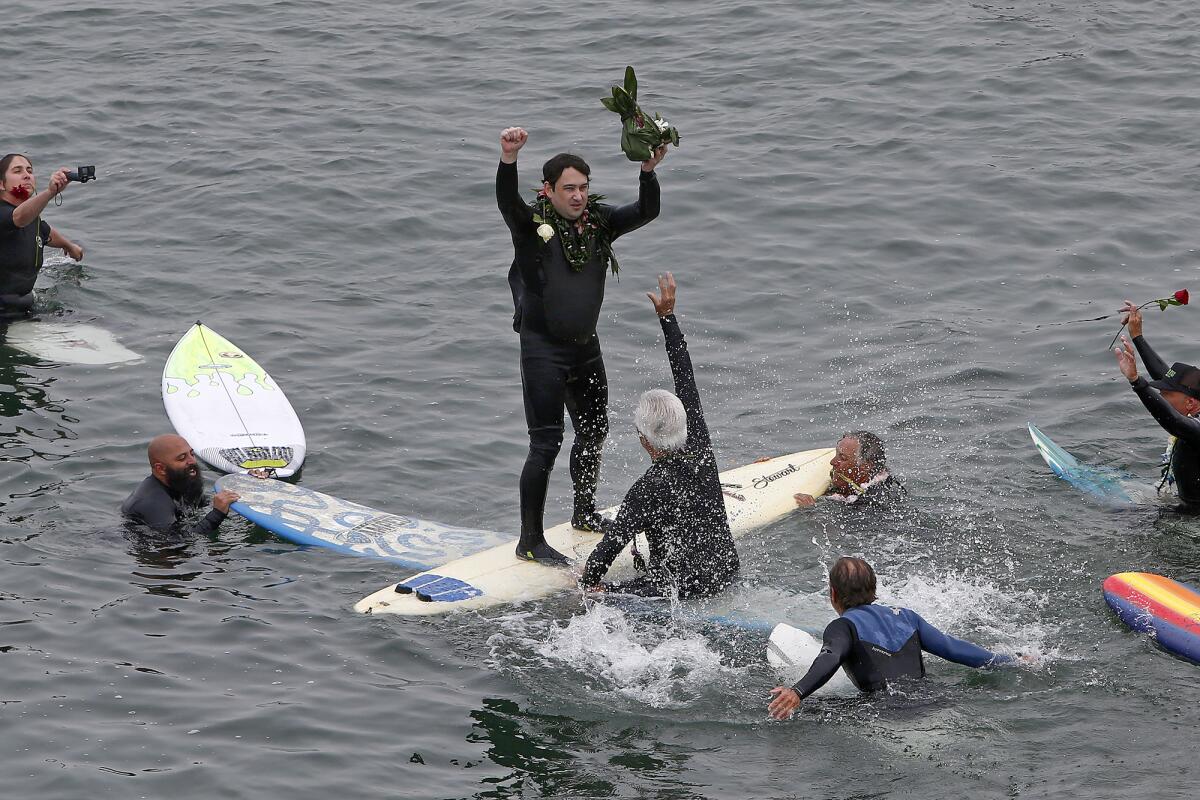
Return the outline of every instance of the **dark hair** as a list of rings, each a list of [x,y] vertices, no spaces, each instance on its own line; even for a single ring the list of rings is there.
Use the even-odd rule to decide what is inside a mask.
[[[841,557],[830,570],[829,577],[830,587],[836,594],[839,605],[844,609],[872,603],[876,598],[876,576],[872,568],[865,560],[854,557]]]
[[[1,182],[12,162],[17,157],[24,158],[32,167],[32,163],[28,157],[23,154],[17,153],[11,153],[3,156],[0,160],[0,180]]]
[[[543,179],[553,187],[566,168],[573,168],[579,171],[586,177],[590,177],[590,167],[581,157],[570,153],[559,153],[543,164]]]
[[[886,459],[883,441],[879,436],[868,431],[855,431],[844,434],[842,438],[855,438],[860,444],[860,457],[874,468],[876,472],[886,468]]]

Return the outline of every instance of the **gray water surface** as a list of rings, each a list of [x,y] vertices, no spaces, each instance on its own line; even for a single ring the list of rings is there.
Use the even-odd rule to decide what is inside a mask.
[[[583,4],[451,2],[7,2],[0,52],[8,76],[1,146],[29,153],[43,178],[58,165],[97,164],[98,182],[74,187],[44,216],[88,249],[82,266],[59,259],[45,269],[39,306],[45,318],[101,324],[146,360],[109,369],[53,365],[0,349],[0,719],[4,796],[36,798],[969,797],[1192,797],[1200,672],[1125,629],[1104,607],[1099,582],[1125,569],[1200,579],[1197,525],[1147,509],[1113,513],[1050,476],[1025,433],[1030,420],[1078,456],[1154,478],[1165,437],[1127,388],[1106,348],[1116,321],[1054,326],[1195,286],[1198,37],[1195,4],[1179,2],[686,2]],[[357,616],[352,603],[401,576],[386,564],[296,547],[232,518],[216,539],[166,543],[127,536],[115,509],[145,473],[145,441],[168,427],[158,391],[161,366],[174,343],[198,317],[254,355],[284,387],[305,425],[310,451],[301,484],[366,504],[463,526],[517,530],[516,484],[527,442],[506,274],[512,249],[492,194],[500,129],[519,124],[531,131],[519,168],[532,191],[543,159],[568,148],[590,159],[594,189],[619,202],[635,197],[637,168],[618,151],[618,122],[597,100],[631,63],[639,70],[642,105],[675,123],[685,139],[661,167],[662,218],[617,243],[623,275],[610,283],[600,327],[613,398],[600,501],[613,504],[647,465],[629,421],[637,394],[670,380],[647,292],[668,268],[680,279],[679,308],[722,466],[832,443],[844,429],[879,430],[911,492],[905,508],[875,518],[833,507],[794,515],[745,542],[735,605],[818,629],[831,618],[822,575],[838,554],[862,553],[878,568],[884,599],[914,607],[936,625],[995,649],[1036,655],[1033,669],[980,673],[929,659],[929,680],[882,696],[813,698],[789,724],[766,720],[766,692],[780,680],[763,662],[765,635],[587,607],[573,594],[488,613],[412,621]],[[1194,310],[1147,311],[1147,336],[1168,360],[1196,360]],[[571,500],[564,455],[552,481],[547,521],[564,520]]]

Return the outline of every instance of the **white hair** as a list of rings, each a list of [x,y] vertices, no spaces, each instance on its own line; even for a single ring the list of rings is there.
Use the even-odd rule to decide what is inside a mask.
[[[660,451],[671,452],[682,449],[687,442],[687,422],[686,413],[682,403],[677,396],[670,392],[660,389],[653,389],[642,394],[634,414],[634,426],[651,446]]]

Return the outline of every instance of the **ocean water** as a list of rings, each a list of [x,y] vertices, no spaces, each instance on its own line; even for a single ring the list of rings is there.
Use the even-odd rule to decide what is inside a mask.
[[[95,163],[99,181],[70,189],[44,216],[87,248],[83,264],[52,259],[39,285],[42,318],[102,325],[145,360],[108,369],[51,364],[0,348],[0,773],[5,797],[735,798],[1192,797],[1200,671],[1123,628],[1103,605],[1099,583],[1110,573],[1135,569],[1200,580],[1200,527],[1148,508],[1114,513],[1050,476],[1027,437],[1029,420],[1079,456],[1154,479],[1165,437],[1126,387],[1106,347],[1117,321],[1058,325],[1196,286],[1195,202],[1198,22],[1194,4],[1178,2],[689,2],[584,4],[396,3],[7,0],[0,50],[7,78],[0,148],[29,153],[43,178],[55,167]],[[912,607],[946,630],[999,650],[1034,654],[1030,669],[980,673],[929,659],[929,680],[885,695],[813,697],[790,723],[768,721],[764,634],[589,605],[575,594],[485,613],[412,621],[357,616],[351,604],[400,576],[386,564],[296,547],[232,518],[215,538],[169,543],[127,536],[116,507],[145,473],[146,440],[169,429],[158,392],[162,361],[191,322],[200,318],[256,356],[283,385],[305,424],[310,450],[302,485],[371,505],[464,526],[517,530],[516,484],[526,445],[507,273],[512,247],[492,198],[500,129],[521,124],[531,132],[519,166],[530,190],[545,157],[570,149],[590,159],[595,189],[620,202],[635,197],[637,168],[619,152],[617,121],[598,101],[629,63],[638,68],[642,104],[678,125],[684,140],[661,166],[662,217],[616,244],[622,278],[610,281],[600,329],[613,398],[600,501],[614,503],[647,465],[629,423],[636,395],[670,380],[647,292],[670,269],[721,465],[828,444],[849,428],[880,431],[911,492],[903,510],[872,516],[836,507],[795,514],[746,541],[732,603],[815,629],[831,619],[822,576],[839,554],[862,553],[878,568],[883,599]],[[1193,310],[1147,311],[1147,337],[1168,360],[1195,360]],[[563,462],[553,476],[547,521],[569,513],[569,482]]]

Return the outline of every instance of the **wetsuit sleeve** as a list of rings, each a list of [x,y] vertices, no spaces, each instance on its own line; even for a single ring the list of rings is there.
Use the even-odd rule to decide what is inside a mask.
[[[674,380],[675,393],[683,405],[687,416],[688,433],[686,449],[690,452],[697,452],[711,447],[710,435],[705,422],[702,407],[686,342],[675,316],[672,314],[659,319],[664,333],[666,348]]]
[[[612,207],[609,216],[609,227],[614,240],[622,235],[638,228],[655,219],[660,214],[660,189],[655,172],[639,172],[639,197],[637,202],[622,206]]]
[[[533,212],[520,196],[516,163],[510,164],[499,162],[496,181],[496,195],[497,205],[512,235],[515,245],[521,239],[529,235],[531,229]]]
[[[1131,386],[1144,405],[1162,428],[1172,435],[1194,444],[1200,444],[1200,421],[1179,413],[1156,391],[1151,388],[1142,375]]]
[[[1146,370],[1154,380],[1158,380],[1162,378],[1168,370],[1168,366],[1154,350],[1150,346],[1145,340],[1143,336],[1138,336],[1132,340],[1145,366]]]
[[[39,219],[39,228],[43,241],[44,242],[48,243],[53,230],[50,224],[44,221]]]
[[[915,612],[910,612],[915,619],[922,649],[946,660],[976,668],[1005,663],[1012,661],[1010,656],[994,653],[969,642],[947,635],[928,623]]]
[[[612,526],[589,556],[580,582],[585,586],[597,586],[616,558],[637,533],[649,527],[649,516],[647,510],[650,504],[640,480],[628,492]]]
[[[199,535],[207,535],[215,533],[222,522],[226,519],[227,515],[212,507],[206,515],[191,527],[191,533]]]
[[[15,208],[7,203],[0,203],[0,234],[10,234],[19,230],[13,221],[13,215]]]
[[[812,694],[826,684],[833,676],[848,656],[850,652],[853,640],[849,621],[839,617],[828,625],[823,634],[823,645],[819,654],[806,673],[793,687],[802,699]]]

